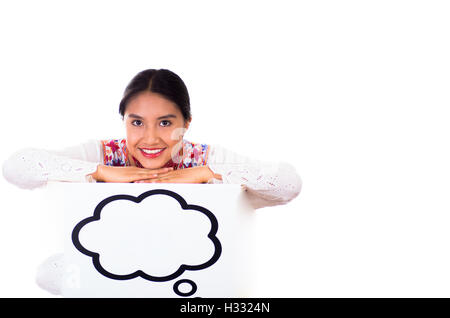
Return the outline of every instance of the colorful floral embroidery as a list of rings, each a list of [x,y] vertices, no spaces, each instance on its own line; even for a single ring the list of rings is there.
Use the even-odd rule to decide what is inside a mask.
[[[126,139],[115,139],[113,140],[102,140],[104,159],[104,164],[110,166],[125,166],[128,161],[128,154],[126,144]]]
[[[183,139],[183,146],[178,154],[178,158],[175,158],[175,163],[171,158],[163,167],[174,167],[175,170],[199,166],[205,166],[207,163],[209,146],[207,144],[193,143]],[[104,164],[110,166],[129,166],[131,165],[129,160],[127,147],[126,143],[126,139],[114,139],[112,140],[102,140],[104,159]],[[133,158],[139,168],[143,166],[133,157]],[[182,158],[181,161],[177,159]]]

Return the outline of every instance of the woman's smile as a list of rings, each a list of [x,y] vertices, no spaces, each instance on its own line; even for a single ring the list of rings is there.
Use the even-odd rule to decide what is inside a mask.
[[[150,149],[146,148],[139,148],[139,149],[144,157],[149,158],[155,158],[161,155],[166,148],[154,148]]]

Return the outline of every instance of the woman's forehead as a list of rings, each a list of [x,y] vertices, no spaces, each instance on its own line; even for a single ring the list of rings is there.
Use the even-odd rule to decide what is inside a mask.
[[[136,115],[132,117],[140,116],[143,119],[157,119],[163,116],[172,115],[176,117],[180,116],[180,112],[176,104],[158,94],[150,93],[151,92],[146,92],[138,95],[129,102],[127,106],[125,114],[126,116],[131,114]]]

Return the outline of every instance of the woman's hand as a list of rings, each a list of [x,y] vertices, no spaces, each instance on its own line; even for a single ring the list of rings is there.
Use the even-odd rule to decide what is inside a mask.
[[[216,175],[206,166],[199,166],[195,167],[175,170],[160,174],[156,177],[148,179],[143,180],[135,181],[135,183],[207,183],[211,179],[215,177],[221,179],[221,175]]]
[[[158,176],[158,175],[166,173],[174,169],[172,168],[166,168],[150,169],[134,167],[131,166],[127,167],[118,167],[102,165],[98,165],[96,172],[90,175],[96,180],[102,182],[119,182],[126,183],[135,182],[141,180],[149,180]]]

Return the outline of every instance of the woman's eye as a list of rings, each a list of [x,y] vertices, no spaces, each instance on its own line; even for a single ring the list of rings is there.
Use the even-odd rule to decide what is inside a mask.
[[[142,126],[142,121],[140,120],[133,120],[132,123],[132,125],[137,126]]]
[[[168,123],[165,125],[163,124],[164,127],[170,126],[171,124],[171,122],[167,120],[163,120],[163,121],[160,122],[163,123]]]

